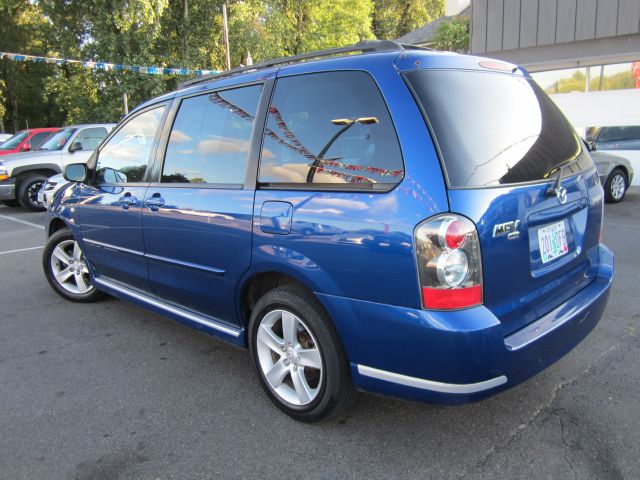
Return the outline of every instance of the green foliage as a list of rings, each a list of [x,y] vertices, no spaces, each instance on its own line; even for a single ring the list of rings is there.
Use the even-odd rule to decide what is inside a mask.
[[[469,43],[470,35],[469,22],[468,18],[454,18],[453,20],[441,24],[434,36],[431,46],[439,50],[466,53],[469,51]]]
[[[439,17],[444,15],[444,0],[374,0],[374,11],[372,21],[373,32],[377,38],[384,39],[395,39],[409,32],[414,30]]]
[[[604,75],[602,79],[602,88],[600,85],[600,77],[592,68],[589,86],[591,91],[604,90],[611,90],[635,88],[635,80],[631,70],[616,73],[609,75]],[[586,84],[586,76],[584,70],[576,70],[567,78],[560,79],[544,90],[549,94],[556,93],[584,92]]]
[[[224,0],[0,0],[0,49],[10,52],[126,64],[213,69],[225,69],[225,58],[221,9]],[[244,64],[249,52],[256,63],[271,58],[345,45],[372,38],[396,38],[442,15],[444,0],[227,0],[232,67]],[[122,95],[127,92],[130,109],[145,100],[174,89],[183,77],[138,74],[130,72],[94,71],[72,64],[61,66],[43,63],[4,61],[0,63],[0,115],[8,131],[37,126],[55,126],[84,122],[118,121],[123,116]]]

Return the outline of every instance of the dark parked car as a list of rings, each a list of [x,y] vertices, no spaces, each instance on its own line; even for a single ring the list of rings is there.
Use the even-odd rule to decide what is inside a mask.
[[[315,421],[346,409],[358,389],[410,399],[456,404],[477,400],[509,388],[538,373],[575,347],[596,326],[606,305],[613,274],[613,254],[601,242],[603,191],[590,155],[556,106],[525,72],[514,65],[476,57],[428,51],[382,41],[299,56],[196,79],[174,92],[140,105],[117,126],[87,164],[67,165],[64,177],[72,182],[55,194],[47,213],[43,267],[51,287],[66,299],[83,302],[97,300],[105,292],[133,302],[236,345],[248,348],[264,391],[280,409],[298,420]]]

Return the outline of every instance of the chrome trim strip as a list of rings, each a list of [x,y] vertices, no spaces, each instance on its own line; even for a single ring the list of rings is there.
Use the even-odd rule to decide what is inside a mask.
[[[420,389],[444,393],[459,394],[467,394],[474,393],[490,389],[505,384],[508,378],[504,375],[480,382],[469,384],[454,384],[435,381],[408,376],[361,365],[357,365],[358,373],[365,376]]]
[[[138,256],[144,256],[144,253],[139,251],[134,250],[105,243],[90,239],[86,238],[83,238],[83,242],[109,249],[131,254]]]
[[[186,262],[155,255],[149,254],[148,253],[143,255],[149,259],[171,264],[174,265],[200,270],[222,276],[225,274],[225,270],[194,263]]]
[[[198,264],[190,263],[155,255],[150,254],[130,249],[85,238],[84,242],[97,246],[109,249],[131,254],[136,256],[145,257],[145,258],[171,264],[204,271],[218,275],[225,275],[225,270]]]
[[[241,335],[242,330],[221,324],[210,320],[200,315],[186,311],[140,293],[128,289],[108,280],[100,278],[95,278],[94,282],[99,285],[109,288],[123,294],[181,317],[237,338]]]

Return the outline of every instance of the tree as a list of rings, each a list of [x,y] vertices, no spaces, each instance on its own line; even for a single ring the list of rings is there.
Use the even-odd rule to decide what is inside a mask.
[[[436,32],[430,46],[439,50],[466,53],[469,51],[469,19],[457,17],[448,22],[442,23]]]
[[[441,16],[444,15],[444,0],[374,0],[374,8],[372,22],[373,32],[377,38],[393,40],[412,31]]]

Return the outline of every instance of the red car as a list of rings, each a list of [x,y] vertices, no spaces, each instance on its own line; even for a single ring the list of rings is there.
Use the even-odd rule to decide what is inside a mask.
[[[50,135],[61,130],[58,128],[36,128],[25,130],[19,132],[0,145],[0,155],[24,152],[37,149]]]

